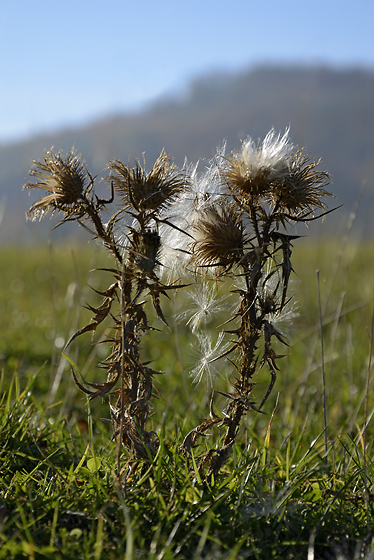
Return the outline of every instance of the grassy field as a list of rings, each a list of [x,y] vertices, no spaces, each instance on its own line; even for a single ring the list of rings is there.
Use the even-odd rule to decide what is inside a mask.
[[[289,348],[264,414],[249,414],[234,451],[219,479],[211,485],[202,485],[198,476],[193,476],[194,464],[177,453],[184,436],[209,412],[210,389],[203,382],[195,386],[188,373],[194,365],[194,338],[188,328],[174,318],[182,311],[187,298],[182,294],[165,307],[171,331],[155,320],[160,330],[144,337],[143,351],[146,359],[154,360],[152,368],[166,372],[155,381],[159,399],[154,399],[153,428],[160,436],[161,445],[154,462],[129,481],[125,489],[119,484],[107,402],[88,402],[72,381],[69,363],[61,354],[68,337],[90,319],[83,305],[97,300],[87,285],[100,288],[105,272],[89,272],[94,268],[108,266],[107,257],[92,244],[82,247],[6,248],[0,249],[0,357],[2,374],[0,396],[0,559],[33,558],[153,559],[320,558],[373,558],[373,499],[374,491],[372,374],[374,245],[355,242],[327,241],[322,246],[300,239],[294,250],[294,289],[299,315],[289,328]],[[102,345],[93,345],[89,333],[74,341],[67,354],[87,380],[102,380],[103,373],[95,366],[102,357]],[[222,365],[222,375],[215,388],[228,392],[229,365]],[[317,276],[318,269],[324,350],[322,355]],[[268,383],[265,371],[259,376],[258,385]],[[204,452],[204,441],[194,454]]]

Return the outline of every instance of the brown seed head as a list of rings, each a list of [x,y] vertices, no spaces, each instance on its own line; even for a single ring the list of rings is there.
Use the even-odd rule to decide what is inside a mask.
[[[235,205],[222,203],[210,206],[201,211],[193,227],[195,241],[192,247],[192,262],[198,266],[215,266],[219,265],[230,269],[235,263],[239,262],[243,255],[243,246],[245,241],[244,230],[240,212]]]
[[[220,169],[222,180],[235,197],[237,201],[245,206],[257,206],[261,204],[269,204],[284,214],[288,214],[295,217],[306,212],[310,212],[317,208],[324,208],[326,204],[320,199],[331,194],[323,188],[329,181],[329,174],[315,170],[319,162],[313,162],[303,151],[296,148],[288,139],[288,129],[282,137],[271,130],[261,143],[255,144],[251,138],[242,143],[242,148],[223,159]]]
[[[265,193],[269,187],[268,178],[268,169],[262,169],[253,174],[252,170],[237,154],[233,154],[226,159],[227,166],[222,176],[225,183],[236,193],[242,196],[247,201],[254,204],[258,202],[259,197]]]
[[[159,211],[164,207],[171,203],[176,194],[180,192],[188,183],[188,179],[184,173],[178,170],[168,155],[162,152],[148,175],[138,160],[132,169],[116,159],[108,163],[108,168],[117,175],[108,178],[122,198],[125,205],[134,207],[138,211],[148,211],[152,212]]]
[[[223,158],[223,164],[220,168],[222,180],[228,187],[232,191],[243,200],[244,203],[251,205],[257,205],[260,197],[264,196],[271,187],[272,182],[280,179],[288,172],[289,166],[289,160],[293,147],[289,140],[287,129],[283,136],[277,135],[273,129],[265,136],[262,142],[256,143],[250,138],[242,142],[241,149],[230,154],[227,158]]]
[[[330,175],[326,172],[315,170],[320,161],[312,161],[301,149],[293,154],[290,164],[289,172],[280,180],[274,182],[272,189],[267,192],[266,200],[274,206],[295,216],[301,213],[309,212],[318,208],[325,209],[325,204],[322,198],[326,196],[333,196],[323,188],[330,182]]]
[[[61,151],[56,155],[52,149],[44,154],[43,162],[36,161],[30,171],[30,175],[37,180],[25,183],[24,188],[31,189],[44,189],[48,194],[32,205],[26,215],[31,218],[40,217],[49,212],[61,211],[65,212],[68,216],[82,212],[87,191],[86,185],[89,179],[89,176],[84,162],[81,162],[81,156],[76,154],[75,150],[71,149],[64,159]]]

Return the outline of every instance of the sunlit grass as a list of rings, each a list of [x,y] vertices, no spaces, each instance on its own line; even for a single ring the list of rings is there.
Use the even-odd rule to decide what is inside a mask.
[[[202,485],[194,474],[194,463],[178,455],[178,448],[186,434],[206,412],[210,397],[204,383],[194,386],[188,373],[193,368],[193,336],[183,324],[172,325],[172,316],[184,307],[181,299],[177,309],[168,308],[173,335],[163,330],[144,337],[144,359],[152,356],[154,368],[167,372],[157,378],[155,386],[160,392],[152,416],[153,429],[159,433],[161,445],[155,459],[145,465],[142,476],[130,479],[125,490],[117,483],[115,450],[106,405],[99,402],[88,403],[72,382],[69,363],[61,360],[62,341],[84,322],[82,305],[96,297],[85,285],[100,285],[100,274],[88,276],[89,269],[105,265],[105,257],[95,246],[5,250],[0,251],[1,273],[0,307],[2,317],[0,343],[2,375],[0,393],[0,558],[152,558],[339,558],[359,558],[371,548],[373,513],[373,439],[370,358],[373,306],[373,244],[351,243],[342,250],[341,241],[327,242],[322,246],[302,241],[294,252],[294,281],[299,313],[289,332],[290,351],[282,361],[273,394],[266,405],[266,415],[248,415],[232,456],[214,485]],[[88,333],[69,348],[69,355],[88,379],[95,377],[97,359],[90,354],[97,351]],[[327,398],[328,450],[325,454],[320,341],[316,270],[320,273]],[[364,446],[366,381],[369,373],[369,394],[367,410],[366,454]],[[224,374],[217,387],[224,391],[229,387]],[[196,456],[204,449],[204,443],[194,451]],[[266,384],[268,378],[259,376],[258,382]]]

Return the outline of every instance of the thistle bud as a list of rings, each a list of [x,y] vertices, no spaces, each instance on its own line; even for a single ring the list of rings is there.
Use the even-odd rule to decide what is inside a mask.
[[[130,259],[132,267],[133,267],[142,274],[147,275],[151,274],[158,263],[158,257],[161,241],[160,237],[157,231],[152,230],[148,230],[143,232],[134,232],[132,246],[130,253]]]

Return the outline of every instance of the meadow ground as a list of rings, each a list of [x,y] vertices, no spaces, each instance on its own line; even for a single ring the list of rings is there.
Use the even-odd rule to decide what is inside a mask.
[[[72,380],[69,361],[61,355],[67,338],[91,318],[83,306],[96,300],[88,285],[99,288],[105,272],[88,272],[95,268],[108,266],[107,258],[94,244],[73,247],[9,248],[0,249],[0,359],[2,372],[0,395],[0,559],[33,558],[153,559],[332,558],[374,558],[373,547],[374,494],[372,373],[374,244],[328,240],[322,245],[299,239],[294,248],[294,291],[299,313],[290,326],[288,337],[290,346],[263,414],[249,413],[235,447],[219,478],[206,486],[194,474],[194,461],[177,454],[184,437],[209,412],[210,390],[204,382],[194,386],[188,374],[194,364],[194,338],[187,326],[174,318],[182,311],[186,298],[183,293],[166,307],[170,330],[155,321],[160,330],[145,336],[143,346],[144,357],[154,360],[152,368],[166,372],[157,378],[152,423],[162,442],[154,461],[129,480],[125,488],[118,482],[115,452],[107,402],[87,401]],[[74,341],[67,354],[87,380],[102,380],[97,364],[103,357],[103,345],[93,345],[89,333]],[[214,387],[228,392],[229,363],[221,365],[221,376]],[[318,269],[324,350],[322,355],[317,276]],[[266,371],[259,373],[258,384],[267,385]],[[208,440],[195,449],[196,456],[203,452]],[[216,408],[225,401],[217,395]]]

